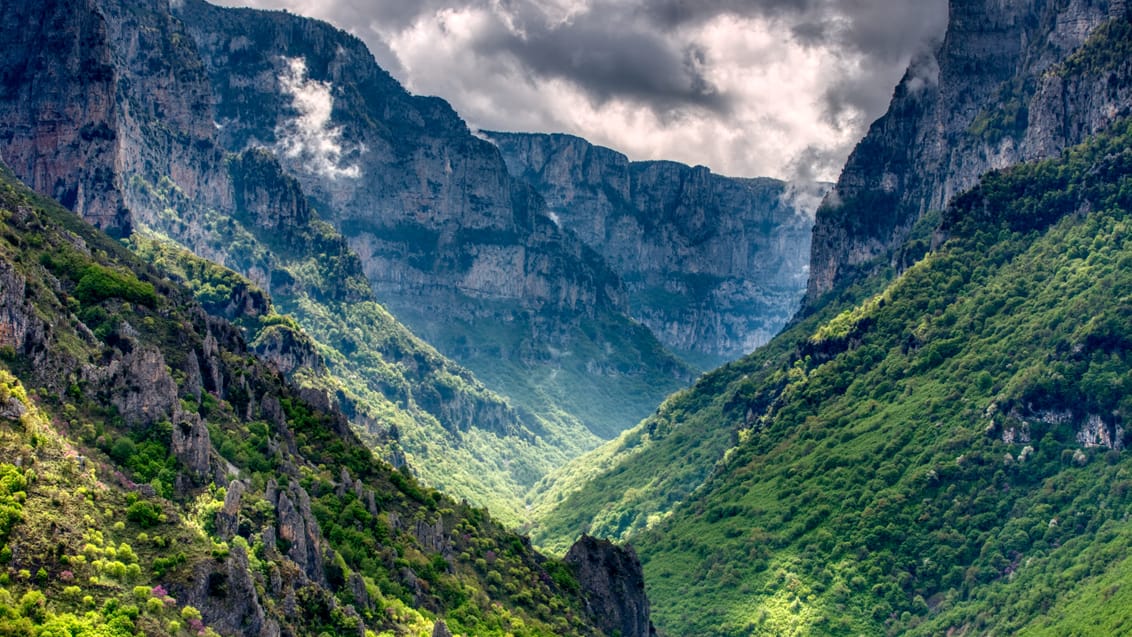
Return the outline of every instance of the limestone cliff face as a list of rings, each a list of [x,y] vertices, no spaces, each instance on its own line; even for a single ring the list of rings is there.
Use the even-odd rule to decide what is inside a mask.
[[[187,0],[174,12],[187,26],[212,81],[219,143],[233,153],[259,147],[273,149],[287,173],[296,178],[321,216],[336,226],[360,259],[368,282],[382,303],[429,342],[538,414],[572,414],[580,396],[611,396],[609,402],[577,417],[598,435],[611,436],[643,417],[662,397],[691,379],[690,370],[645,330],[634,332],[625,285],[602,257],[571,232],[555,223],[533,187],[511,177],[497,147],[473,134],[444,100],[410,95],[376,63],[361,41],[324,23],[286,13],[217,8],[199,0]],[[613,415],[606,405],[631,406],[625,413]],[[515,373],[499,373],[501,361]]]
[[[75,3],[49,0],[42,3],[7,3],[0,15],[0,31],[3,35],[4,54],[0,56],[0,145],[6,162],[21,179],[38,191],[49,195],[107,231],[120,235],[130,232],[131,221],[124,205],[121,180],[114,168],[118,156],[122,110],[116,91],[118,70],[114,67],[106,19],[95,9],[93,0]]]
[[[1130,12],[1124,0],[951,0],[949,29],[937,51],[914,61],[896,90],[888,112],[874,123],[851,156],[835,188],[819,210],[814,231],[808,298],[811,302],[879,257],[898,267],[905,265],[896,249],[925,211],[942,209],[954,195],[974,185],[980,174],[1028,160],[1051,156],[1127,113],[1132,89],[1132,62],[1126,57],[1076,64],[1070,58],[1088,48],[1089,38],[1105,24],[1126,28]]]
[[[532,184],[545,199],[556,220],[601,254],[625,281],[634,317],[649,327],[666,345],[708,359],[734,358],[750,351],[774,335],[796,310],[806,282],[813,209],[806,210],[798,190],[815,202],[827,187],[821,184],[791,185],[774,179],[733,179],[714,174],[707,169],[670,162],[630,162],[626,156],[570,135],[485,132],[486,136],[498,145],[512,174]]]
[[[597,619],[597,625],[608,635],[620,635],[624,637],[653,637],[657,634],[650,620],[649,601],[645,595],[643,574],[639,560],[633,548],[617,546],[608,540],[601,540],[584,535],[571,547],[564,560],[574,568],[587,603],[587,611]]]
[[[240,272],[286,308],[302,293],[326,303],[374,302],[359,259],[340,236],[317,218],[301,185],[285,173],[272,153],[258,147],[233,155],[223,149],[215,123],[212,85],[192,37],[163,0],[105,0],[71,3],[28,1],[9,2],[0,16],[0,41],[5,42],[0,68],[0,153],[17,176],[40,192],[55,197],[90,222],[114,234],[125,235],[137,229],[157,230],[201,256]],[[433,354],[426,358],[402,349],[382,352],[395,364],[407,359],[415,371],[402,404],[415,409],[410,392],[427,396],[425,408],[447,431],[483,427],[506,433],[525,429],[519,415],[498,397],[490,397],[468,372]],[[255,347],[277,370],[325,372],[324,362],[310,343],[295,334],[272,329]],[[228,298],[205,306],[212,313],[232,320],[266,314],[270,301],[263,293],[239,285]],[[166,383],[143,386],[122,407],[131,413],[173,415],[172,406],[156,410],[147,401],[165,405]],[[188,372],[196,391],[216,391],[221,381],[208,353],[191,354]],[[32,348],[43,335],[29,334],[14,309],[10,328],[0,328],[0,337],[16,348]],[[316,270],[324,285],[314,286],[297,281],[286,269],[296,263]],[[140,354],[99,372],[107,377],[120,366],[139,378]],[[465,381],[461,388],[432,388],[436,374]],[[390,395],[407,385],[375,378],[376,389]],[[352,407],[360,425],[375,418],[366,408]],[[474,397],[463,393],[467,385],[477,391]]]
[[[469,316],[475,312],[468,300],[508,300],[533,310],[547,309],[586,313],[625,306],[618,281],[571,236],[546,223],[538,199],[510,177],[495,147],[471,134],[448,104],[436,98],[413,97],[377,65],[363,43],[325,24],[288,14],[222,9],[191,0],[180,13],[197,43],[214,82],[222,144],[233,150],[262,146],[276,149],[286,170],[297,178],[323,212],[339,225],[361,257],[376,293],[392,305],[411,303],[419,308]],[[334,107],[325,120],[312,117],[298,96]]]

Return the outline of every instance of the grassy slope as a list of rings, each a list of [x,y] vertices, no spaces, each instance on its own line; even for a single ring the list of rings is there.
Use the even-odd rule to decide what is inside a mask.
[[[293,576],[295,565],[280,558],[288,545],[263,546],[263,528],[277,524],[275,507],[262,496],[269,479],[302,486],[328,546],[325,586],[302,586],[305,612],[300,616],[277,616],[285,600],[270,600],[266,610],[306,634],[357,632],[356,621],[339,610],[358,601],[344,583],[354,574],[361,579],[374,606],[356,605],[361,619],[372,629],[429,635],[435,617],[444,616],[453,632],[467,634],[588,634],[572,575],[558,563],[546,561],[480,511],[454,501],[379,463],[355,437],[298,398],[295,391],[245,353],[222,345],[219,356],[228,390],[195,398],[182,371],[186,351],[201,351],[206,320],[185,291],[163,279],[120,246],[57,205],[29,192],[0,167],[0,258],[27,282],[27,297],[39,317],[53,326],[46,336],[45,364],[33,367],[25,352],[6,345],[0,352],[0,446],[0,630],[11,635],[60,634],[61,627],[84,626],[95,634],[201,634],[193,623],[200,615],[152,590],[158,584],[179,596],[198,585],[202,570],[223,569],[231,550],[245,553],[262,598]],[[170,450],[169,430],[164,424],[128,425],[106,401],[123,388],[92,385],[77,369],[98,366],[140,345],[161,350],[178,386],[181,407],[200,415],[209,428],[213,457],[250,486],[239,509],[239,534],[226,543],[216,530],[214,515],[223,504],[226,489],[189,480],[174,488],[184,469]],[[336,482],[344,469],[366,490],[372,490],[380,513],[372,515],[351,490],[342,490]],[[280,402],[287,426],[278,428],[249,405],[270,395]],[[443,555],[423,543],[411,530],[420,524],[438,527],[447,547]],[[15,402],[24,415],[12,417]],[[94,287],[92,271],[104,282]]]
[[[1115,627],[1129,621],[1123,607],[1110,604],[1087,618],[1088,601],[1117,595],[1127,541],[1131,461],[1125,453],[1081,446],[1075,433],[1089,416],[1127,422],[1132,337],[1132,247],[1127,212],[1132,204],[1132,136],[1129,123],[1063,158],[991,176],[944,215],[952,239],[871,299],[832,318],[829,311],[796,324],[758,354],[705,377],[696,387],[669,400],[657,416],[618,443],[636,456],[606,460],[614,467],[552,509],[533,536],[556,548],[592,518],[590,532],[630,535],[643,557],[658,626],[674,634],[872,634],[883,631],[940,634],[950,628],[995,632],[1084,630],[1092,621]],[[651,425],[664,435],[645,435]]]
[[[1128,476],[1132,462],[1123,452],[1082,446],[1075,433],[1090,415],[1120,424],[1132,410],[1128,397],[1132,375],[1132,228],[1126,218],[1132,203],[1132,132],[1126,122],[1114,133],[1063,159],[992,176],[947,212],[953,239],[901,277],[881,295],[823,325],[774,372],[750,378],[735,396],[753,396],[758,418],[740,422],[716,415],[738,429],[739,442],[704,489],[657,529],[634,538],[644,558],[660,625],[677,634],[746,634],[752,630],[788,634],[850,634],[881,631],[939,634],[950,628],[1014,632],[1054,605],[1064,613],[1056,627],[1082,625],[1083,600],[1120,591],[1102,586],[1124,568],[1122,547],[1132,535]],[[1096,617],[1111,626],[1129,621],[1126,611],[1113,608]],[[767,408],[756,397],[769,389],[776,398]],[[1009,435],[1027,429],[1030,440]]]

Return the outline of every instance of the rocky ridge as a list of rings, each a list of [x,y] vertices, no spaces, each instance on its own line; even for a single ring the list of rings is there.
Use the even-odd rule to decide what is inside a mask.
[[[692,167],[672,162],[632,162],[622,154],[570,135],[482,132],[499,147],[511,173],[535,187],[560,225],[570,230],[606,259],[625,283],[633,317],[649,327],[665,345],[701,361],[718,364],[749,352],[771,338],[797,310],[807,276],[813,209],[828,186],[821,184],[790,184],[770,178],[740,179],[718,176],[702,166]]]
[[[4,630],[58,626],[80,631],[142,630],[159,636],[192,632],[256,637],[302,634],[363,634],[368,631],[477,633],[495,621],[522,635],[602,634],[582,595],[599,600],[603,592],[557,584],[576,582],[572,569],[535,553],[523,538],[505,532],[484,513],[426,488],[371,456],[333,405],[321,407],[247,351],[241,329],[205,313],[189,293],[65,209],[28,191],[0,164],[0,420],[3,580]],[[450,590],[477,593],[457,604],[448,597]],[[42,574],[33,579],[16,576],[31,567]],[[519,575],[525,598],[512,595]],[[11,599],[33,600],[11,608]],[[93,604],[101,613],[83,613]]]
[[[811,307],[819,296],[854,277],[854,272],[871,270],[877,259],[900,270],[924,253],[927,244],[899,250],[915,224],[929,210],[942,210],[955,195],[973,186],[983,173],[1025,161],[1054,156],[1126,114],[1132,85],[1132,63],[1127,55],[1088,51],[1087,43],[1100,27],[1128,29],[1129,7],[1123,0],[1028,1],[951,0],[949,29],[938,49],[915,60],[896,89],[888,112],[872,125],[847,162],[835,188],[819,209],[815,226],[807,298]]]

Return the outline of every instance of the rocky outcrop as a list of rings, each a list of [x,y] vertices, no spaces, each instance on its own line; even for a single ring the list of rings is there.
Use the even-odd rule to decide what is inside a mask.
[[[185,602],[202,611],[204,621],[220,634],[243,635],[247,637],[278,637],[281,633],[278,623],[267,617],[256,588],[246,550],[241,545],[232,545],[227,558],[219,565],[204,563],[198,565],[192,577],[193,587],[187,590],[183,596]]]
[[[182,461],[196,480],[200,481],[209,474],[212,448],[208,429],[196,414],[181,414],[172,429],[172,438],[171,449],[175,457]]]
[[[25,280],[16,269],[6,262],[0,261],[0,348],[10,348],[11,352],[26,355],[32,359],[37,370],[45,372],[49,361],[46,349],[50,341],[51,325],[40,318],[28,298]]]
[[[714,174],[704,167],[691,167],[673,162],[630,162],[626,156],[570,135],[484,132],[499,147],[512,174],[534,185],[561,226],[570,230],[606,259],[626,284],[633,317],[648,326],[665,345],[707,359],[731,359],[747,353],[773,336],[796,311],[806,280],[814,207],[829,186],[822,184],[791,184],[771,179],[735,179]]]
[[[564,560],[574,568],[587,603],[587,610],[607,635],[620,635],[624,637],[651,637],[657,634],[650,621],[649,602],[645,594],[643,576],[641,566],[634,550],[630,546],[620,547],[607,540],[601,540],[584,535],[571,547]]]
[[[973,186],[981,174],[1023,161],[1052,156],[1128,112],[1132,89],[1132,63],[1127,55],[1078,55],[1089,50],[1090,39],[1116,23],[1119,40],[1094,43],[1101,49],[1127,50],[1128,5],[1125,1],[1099,0],[951,0],[948,32],[936,52],[916,58],[897,87],[887,114],[875,122],[850,157],[835,188],[819,209],[815,226],[807,298],[811,301],[880,260],[900,269],[909,261],[898,249],[925,211],[943,209],[953,196]]]
[[[178,389],[170,373],[162,352],[154,347],[136,347],[129,350],[103,367],[89,368],[87,378],[97,386],[107,388],[110,400],[128,424],[147,425],[163,420],[171,420],[179,410]]]
[[[252,345],[255,354],[285,376],[300,370],[309,370],[319,374],[325,374],[327,370],[311,339],[303,333],[284,325],[273,325],[262,329]]]
[[[267,499],[275,505],[278,523],[277,536],[283,544],[284,554],[298,565],[308,578],[316,582],[326,581],[323,566],[323,543],[319,526],[312,513],[309,495],[302,487],[293,485],[281,490],[273,481],[268,484],[266,491]]]

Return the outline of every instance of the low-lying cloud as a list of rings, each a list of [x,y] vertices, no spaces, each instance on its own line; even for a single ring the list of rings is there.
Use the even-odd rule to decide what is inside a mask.
[[[285,59],[286,65],[278,80],[284,92],[292,98],[292,106],[296,113],[294,117],[278,125],[274,131],[276,139],[275,151],[286,157],[300,160],[315,173],[332,178],[356,178],[361,174],[358,165],[341,165],[344,153],[341,128],[330,125],[333,106],[332,90],[329,83],[313,80],[307,77],[307,68],[304,60],[300,58]]]
[[[882,114],[893,88],[915,54],[929,50],[942,34],[947,12],[945,0],[424,0],[223,0],[227,3],[284,9],[330,21],[366,40],[378,61],[412,91],[446,98],[473,128],[572,133],[615,148],[637,159],[669,159],[708,166],[727,175],[832,178],[871,120]]]

